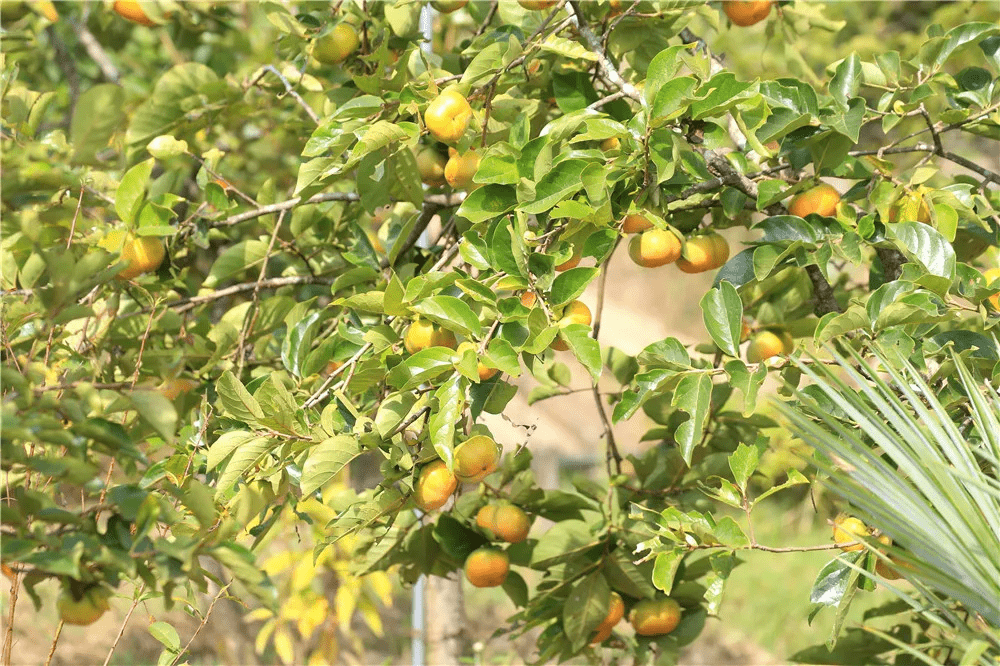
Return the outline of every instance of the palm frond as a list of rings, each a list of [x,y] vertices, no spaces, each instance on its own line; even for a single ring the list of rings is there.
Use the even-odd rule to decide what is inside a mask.
[[[965,645],[985,639],[994,650],[1000,649],[1000,394],[985,382],[977,381],[962,357],[952,351],[946,363],[955,366],[937,374],[933,388],[912,363],[874,347],[866,358],[849,347],[846,356],[833,352],[835,366],[805,361],[798,365],[813,386],[798,391],[799,403],[778,405],[793,432],[822,454],[815,463],[829,475],[828,486],[851,505],[855,514],[893,539],[892,554],[909,566],[899,571],[913,584],[921,604],[961,636]],[[888,585],[904,598],[907,593]]]

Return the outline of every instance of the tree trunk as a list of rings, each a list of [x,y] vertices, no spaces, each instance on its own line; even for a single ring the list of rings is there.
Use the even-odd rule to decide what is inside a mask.
[[[461,577],[447,578],[436,576],[428,576],[427,581],[426,608],[427,666],[440,666],[460,663],[460,659],[466,651],[466,640],[464,602]]]

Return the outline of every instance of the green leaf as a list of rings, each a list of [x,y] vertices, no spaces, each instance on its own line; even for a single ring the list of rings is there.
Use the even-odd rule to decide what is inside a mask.
[[[514,209],[518,202],[515,188],[507,185],[496,185],[490,184],[476,189],[468,195],[457,211],[457,215],[465,218],[474,223],[482,222],[502,215]]]
[[[453,350],[443,347],[433,347],[419,351],[412,355],[389,371],[386,379],[390,385],[400,390],[406,390],[414,388],[425,382],[429,381],[454,368],[453,357]]]
[[[352,150],[348,164],[355,164],[366,156],[410,137],[410,131],[408,127],[383,120],[379,120],[369,127]]]
[[[553,281],[550,293],[549,304],[555,306],[565,304],[579,297],[586,289],[589,284],[599,273],[600,269],[595,267],[577,267],[559,273]]]
[[[238,448],[248,445],[254,440],[259,439],[266,439],[266,437],[260,436],[252,432],[239,430],[223,433],[209,448],[207,453],[206,466],[207,471],[213,470]]]
[[[731,258],[717,273],[713,283],[713,287],[724,281],[731,283],[735,287],[739,288],[750,282],[756,278],[754,271],[753,256],[756,249],[752,247],[741,251]]]
[[[327,439],[309,449],[308,455],[302,468],[302,475],[300,484],[303,495],[310,495],[318,490],[331,480],[348,464],[363,453],[358,441],[355,437],[347,435],[338,435]]]
[[[612,588],[634,598],[653,598],[657,592],[652,583],[651,567],[647,564],[641,566],[634,563],[630,554],[623,552],[623,549],[617,549],[605,561],[605,574]]]
[[[216,386],[220,401],[225,411],[237,419],[251,426],[265,417],[258,403],[231,371],[226,370],[220,377]]]
[[[647,69],[645,85],[643,92],[646,103],[652,105],[662,87],[676,79],[676,75],[683,62],[679,56],[679,52],[690,47],[682,44],[667,47],[661,51],[651,60]]]
[[[410,412],[417,400],[417,396],[411,392],[398,392],[390,395],[380,402],[374,421],[380,436],[384,439],[402,423]]]
[[[257,599],[265,606],[274,609],[277,601],[277,594],[267,575],[255,561],[253,553],[245,547],[232,543],[225,543],[210,551],[210,554],[226,567],[234,577],[238,581]]]
[[[468,305],[460,299],[453,296],[438,295],[424,299],[412,306],[412,310],[423,315],[432,321],[450,330],[454,330],[470,337],[477,338],[481,335],[482,329],[479,319]]]
[[[434,540],[438,542],[444,552],[458,563],[463,563],[470,553],[479,548],[488,545],[486,538],[481,534],[471,529],[451,516],[445,513],[439,517],[432,533]]]
[[[750,542],[740,526],[729,516],[724,516],[718,522],[716,526],[713,530],[713,534],[718,541],[724,545],[733,548],[739,548],[748,546]]]
[[[675,115],[687,108],[686,100],[697,85],[697,81],[691,76],[682,76],[670,80],[663,84],[653,101],[650,116],[652,123],[657,123],[671,119]]]
[[[529,597],[529,593],[527,585],[523,578],[516,572],[510,571],[501,586],[515,606],[519,608],[527,606]]]
[[[150,177],[155,160],[151,158],[130,168],[123,177],[116,191],[115,204],[116,211],[124,224],[131,227],[135,223],[137,214],[145,199],[146,187]]]
[[[189,478],[185,484],[180,497],[183,504],[194,516],[203,530],[208,530],[215,524],[218,516],[212,493],[208,486],[193,478]]]
[[[846,592],[851,577],[854,572],[845,560],[857,561],[861,556],[866,556],[865,551],[854,553],[849,553],[833,559],[824,566],[817,575],[810,594],[810,603],[828,606],[834,606],[838,605]]]
[[[808,484],[809,480],[794,468],[790,468],[787,473],[788,479],[779,485],[773,486],[755,498],[752,504],[753,505],[775,493],[787,488],[797,485]]]
[[[747,487],[747,483],[759,464],[760,452],[756,446],[749,446],[744,443],[740,443],[735,451],[728,457],[728,463],[738,487],[745,494]]]
[[[742,413],[745,417],[750,416],[755,411],[758,393],[767,375],[767,368],[765,364],[758,364],[751,374],[746,365],[741,359],[734,359],[727,362],[724,367],[726,372],[729,376],[731,385],[742,392],[744,401]]]
[[[262,261],[267,254],[269,243],[251,238],[250,240],[241,241],[225,249],[218,255],[202,285],[207,288],[213,288],[222,282],[236,276],[249,268],[254,267]]]
[[[314,311],[298,322],[288,331],[282,343],[281,356],[283,365],[298,378],[303,376],[303,365],[310,352],[316,332],[324,318],[324,313],[320,311]]]
[[[701,441],[707,423],[711,398],[712,384],[711,377],[706,373],[697,372],[685,374],[676,387],[671,404],[689,415],[689,419],[678,426],[674,434],[675,439],[680,447],[683,459],[690,466],[695,445]]]
[[[178,415],[173,403],[158,391],[151,391],[137,390],[129,394],[132,404],[141,418],[168,442],[173,442],[177,425]]]
[[[706,328],[713,340],[725,354],[735,357],[739,357],[739,347],[742,328],[743,306],[739,295],[734,286],[727,281],[723,281],[704,295],[700,302]]]
[[[669,595],[673,587],[675,577],[679,566],[683,559],[685,552],[682,548],[658,553],[655,559],[652,580],[654,586],[665,594]]]
[[[587,576],[574,585],[563,606],[562,618],[564,631],[572,643],[575,650],[584,646],[597,626],[607,614],[610,601],[610,590],[602,572],[596,571]]]
[[[829,93],[842,109],[846,109],[848,100],[857,96],[861,81],[861,61],[856,53],[852,53],[849,57],[845,58],[837,67],[836,72],[829,85]]]
[[[524,213],[535,214],[546,212],[560,201],[568,198],[583,187],[582,176],[584,170],[589,166],[590,162],[578,159],[568,159],[559,163],[541,178],[536,184],[534,201],[524,204],[520,208]]]
[[[89,164],[94,162],[98,152],[108,147],[110,140],[126,119],[124,107],[125,95],[123,88],[117,85],[108,83],[95,85],[82,93],[76,101],[70,126],[70,142],[73,148],[73,160],[77,163]]]
[[[980,21],[979,23],[967,23],[954,28],[942,37],[937,37],[927,40],[921,47],[918,58],[920,62],[934,65],[935,70],[945,63],[955,50],[964,45],[988,35],[994,35],[998,33],[997,25]]]
[[[176,629],[167,622],[157,621],[150,625],[148,630],[151,636],[164,645],[170,652],[175,653],[179,652],[180,648],[180,638]]]
[[[887,226],[887,230],[891,236],[898,240],[906,254],[922,264],[931,274],[949,279],[954,278],[956,261],[954,248],[938,231],[929,225],[914,221],[909,221]]]
[[[600,347],[599,343],[590,336],[591,332],[590,328],[581,324],[572,324],[561,329],[560,335],[570,348],[570,350],[587,370],[595,382],[599,379],[602,369]]]
[[[591,534],[589,526],[586,522],[579,520],[564,520],[553,525],[535,547],[532,552],[531,567],[540,570],[545,570],[557,563],[573,557],[577,552],[599,544]]]
[[[710,78],[693,96],[696,100],[690,104],[691,117],[696,120],[719,115],[745,99],[755,94],[756,83],[737,82],[735,73],[724,71]]]
[[[210,117],[202,111],[207,106],[225,98],[226,86],[210,68],[200,63],[190,62],[173,67],[157,81],[152,94],[136,111],[133,116],[126,135],[127,142],[131,144],[144,144],[156,136],[163,134],[176,134],[174,128],[182,128],[188,132],[193,132]]]
[[[445,461],[449,469],[454,469],[454,454],[456,423],[461,416],[465,405],[464,382],[462,377],[456,374],[436,390],[433,397],[436,402],[436,409],[432,409],[431,415],[428,421],[428,427],[433,447],[441,459]]]
[[[249,441],[236,448],[217,480],[215,498],[219,499],[231,491],[234,484],[263,456],[278,444],[273,439],[261,437]]]

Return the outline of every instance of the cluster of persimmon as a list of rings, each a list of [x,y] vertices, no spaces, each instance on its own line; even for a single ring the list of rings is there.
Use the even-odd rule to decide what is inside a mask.
[[[659,597],[652,599],[644,599],[637,602],[629,614],[629,621],[638,635],[647,636],[665,635],[671,633],[679,624],[681,617],[681,607],[674,599],[667,597]],[[607,612],[590,637],[590,645],[596,645],[602,643],[610,637],[613,629],[625,615],[625,602],[617,592],[611,591]]]
[[[727,240],[718,233],[712,232],[692,236],[685,240],[672,230],[657,228],[648,217],[636,213],[625,216],[621,224],[622,232],[634,235],[629,243],[629,256],[637,265],[647,268],[657,267],[676,262],[677,267],[684,273],[699,273],[720,268],[728,259],[730,250]]]
[[[531,524],[530,518],[520,507],[507,503],[485,504],[476,514],[476,525],[485,532],[488,537],[509,543],[521,543],[527,538]],[[486,546],[473,551],[466,559],[464,570],[466,577],[473,586],[480,587],[495,587],[503,584],[509,571],[509,557],[506,552],[496,547]]]
[[[416,153],[417,166],[422,181],[429,186],[438,187],[446,183],[454,189],[475,190],[473,178],[479,165],[480,156],[473,148],[460,152],[453,146],[449,146],[447,159],[437,147],[423,146]],[[472,109],[465,97],[455,89],[450,88],[443,91],[429,103],[424,113],[424,123],[430,135],[437,141],[444,144],[456,144],[464,134],[472,117]]]
[[[443,507],[461,483],[478,483],[498,468],[503,448],[487,435],[474,435],[454,449],[453,470],[444,460],[436,459],[426,464],[419,470],[413,496],[416,506],[424,512],[429,512]],[[510,543],[519,543],[527,538],[531,521],[521,508],[509,503],[483,505],[476,516],[476,523],[491,538]],[[476,549],[467,556],[464,565],[465,576],[475,587],[493,587],[501,585],[506,579],[510,566],[508,553],[498,548],[489,546]]]

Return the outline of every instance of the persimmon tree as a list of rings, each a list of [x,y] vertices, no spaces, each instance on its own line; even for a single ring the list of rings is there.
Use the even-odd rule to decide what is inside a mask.
[[[893,641],[835,647],[851,598],[878,578],[880,523],[843,557],[833,541],[800,548],[757,541],[752,510],[774,493],[843,472],[821,453],[805,473],[789,466],[775,486],[754,475],[777,422],[762,400],[774,378],[789,409],[822,398],[802,377],[831,361],[833,348],[915,367],[943,394],[953,389],[954,354],[974,385],[997,381],[1000,88],[1000,31],[982,4],[983,21],[928,26],[918,50],[835,54],[810,78],[737,76],[712,42],[737,30],[765,38],[718,2],[399,2],[186,3],[82,3],[4,15],[3,83],[2,558],[11,586],[41,605],[38,589],[60,588],[78,605],[95,593],[198,605],[197,593],[215,580],[271,618],[282,601],[257,560],[273,529],[310,522],[320,563],[351,544],[353,575],[393,572],[409,585],[422,575],[459,576],[474,551],[478,582],[499,583],[518,609],[503,629],[514,634],[536,630],[539,662],[607,650],[671,664],[719,610],[727,580],[745,550],[769,551],[777,561],[804,549],[832,551],[812,596],[818,607],[836,606],[827,658],[892,659]],[[606,475],[554,490],[537,485],[527,441],[497,441],[482,416],[503,413],[522,385],[536,402],[564,395],[574,375],[591,383]],[[603,305],[616,296],[606,266],[620,252],[700,306],[706,338],[693,347],[667,337],[630,356],[600,339]],[[758,16],[776,46],[839,28],[816,3],[778,3]],[[895,639],[941,663],[977,663],[998,652],[997,618],[960,596],[953,609],[980,618],[982,638],[945,654],[923,639]],[[624,456],[612,425],[642,416],[652,420],[644,453]],[[535,524],[526,540],[505,542],[495,518],[512,505]],[[187,647],[171,626],[155,624],[167,664],[181,660]],[[342,477],[364,461],[379,469],[375,482],[349,491]],[[420,16],[437,3],[432,43],[421,43]],[[689,273],[714,271],[712,288],[699,291]],[[300,659],[279,630],[282,661]],[[373,598],[385,596],[384,576],[369,580]],[[903,577],[930,575],[914,561]],[[972,427],[959,408],[955,428]]]

